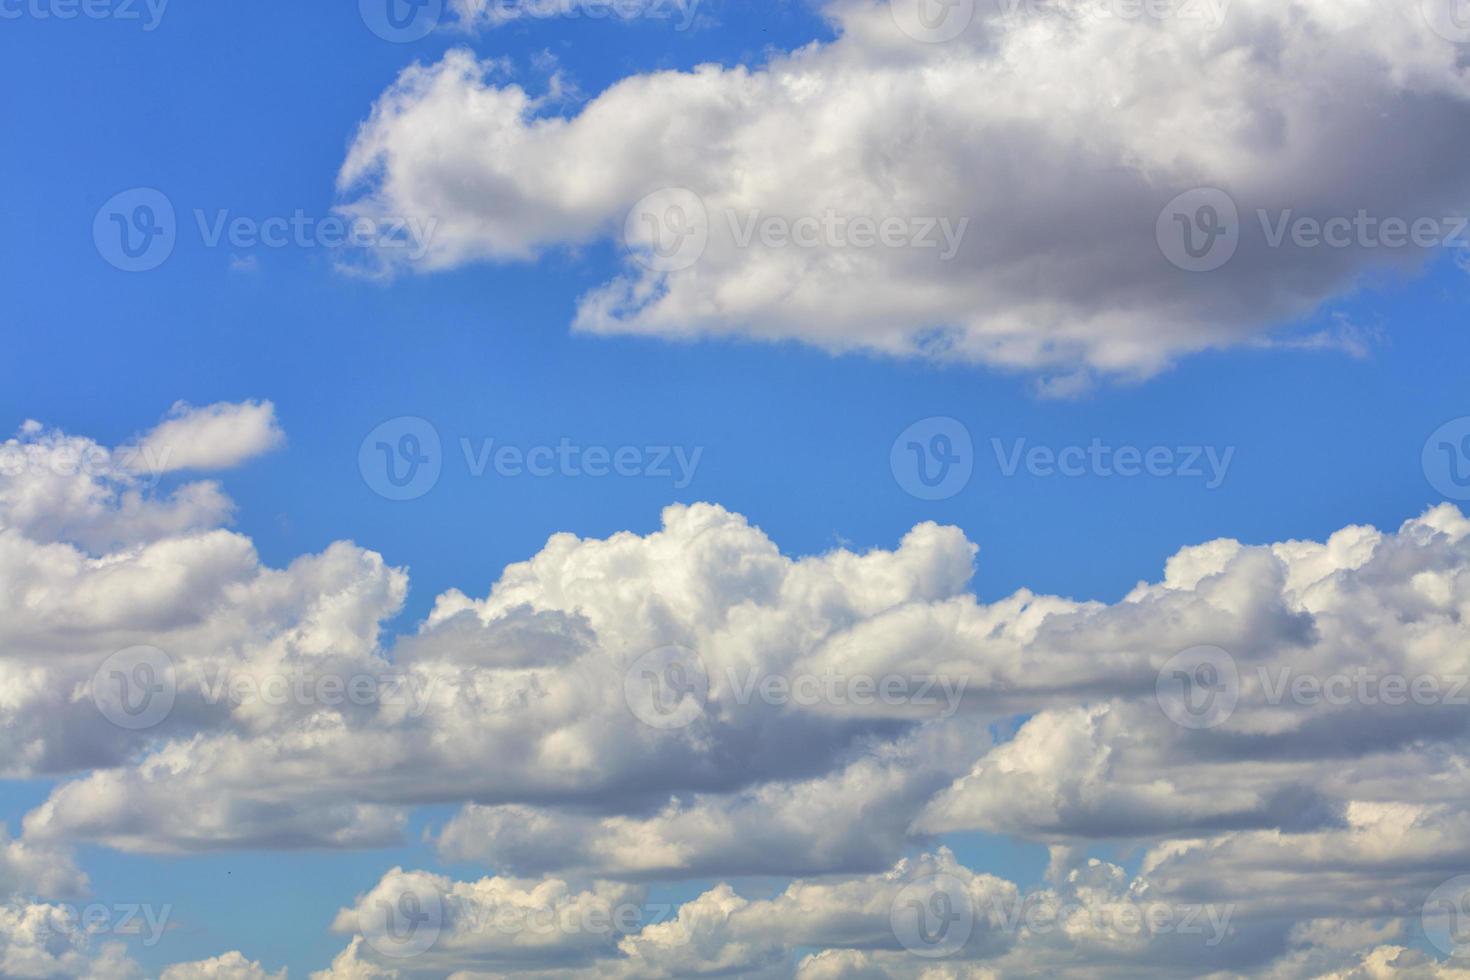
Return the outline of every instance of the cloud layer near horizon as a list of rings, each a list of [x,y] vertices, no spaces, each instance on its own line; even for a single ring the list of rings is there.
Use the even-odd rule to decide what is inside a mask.
[[[134,976],[122,952],[46,932],[51,901],[87,892],[70,850],[81,842],[144,853],[395,846],[417,805],[461,804],[433,838],[444,859],[494,870],[478,882],[399,868],[336,918],[350,944],[323,977],[490,976],[511,968],[572,976],[681,976],[711,968],[769,977],[1120,975],[1456,976],[1408,946],[1424,897],[1451,875],[1468,872],[1466,712],[1453,703],[1470,621],[1470,519],[1444,504],[1390,532],[1349,526],[1325,541],[1250,546],[1226,539],[1179,550],[1158,580],[1109,605],[1022,592],[984,604],[968,589],[977,549],[958,529],[919,524],[893,549],[790,557],[742,517],[711,504],[668,507],[659,531],[591,540],[560,533],[478,599],[450,590],[413,634],[390,641],[381,629],[402,608],[409,576],[362,547],[342,542],[278,569],[263,565],[248,538],[215,525],[231,507],[199,508],[191,486],[155,487],[98,444],[29,423],[6,447],[27,465],[0,470],[0,734],[8,776],[63,778],[14,839],[0,837],[0,887],[23,900],[0,917],[0,974]],[[940,873],[974,891],[974,935],[938,966],[908,953],[889,917],[902,889]],[[1235,710],[1208,728],[1179,723],[1157,686],[1178,653],[1204,643],[1226,650],[1239,678]],[[594,932],[486,929],[496,910],[644,906],[654,884],[723,880],[662,918]],[[1318,678],[1350,672],[1443,681],[1439,703],[1281,698],[1281,671]],[[1048,883],[1027,889],[960,864],[942,844],[955,832],[1032,841],[1052,849]],[[389,957],[372,913],[409,886],[450,905],[433,948],[407,963]],[[135,726],[103,696],[121,651],[153,650],[175,693],[168,712]],[[708,684],[660,715],[642,692],[649,652],[674,649]],[[1121,928],[1118,909],[1155,906],[1228,914],[1218,936]],[[211,442],[265,448],[259,409],[206,409]],[[268,977],[262,964],[235,954],[177,967],[168,977]],[[756,875],[795,880],[776,898],[749,897],[741,883]],[[1058,908],[1062,926],[1017,926],[1017,907]],[[1087,852],[1117,844],[1143,855],[1135,873]],[[362,699],[341,696],[366,677]]]

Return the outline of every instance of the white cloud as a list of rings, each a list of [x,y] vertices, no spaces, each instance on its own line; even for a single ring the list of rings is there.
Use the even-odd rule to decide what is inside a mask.
[[[270,401],[238,403],[219,403],[199,408],[180,402],[173,406],[167,419],[143,436],[139,444],[141,461],[158,473],[186,470],[217,470],[233,468],[252,458],[278,448],[284,441],[284,434],[276,419],[274,406]]]
[[[136,515],[174,506],[140,483],[132,506],[97,472],[59,474],[64,500],[43,508],[53,474],[27,466],[0,478],[0,740],[9,775],[63,778],[14,839],[0,837],[0,884],[7,893],[53,895],[86,888],[67,848],[82,841],[138,852],[186,853],[258,848],[371,848],[398,844],[414,807],[460,803],[464,808],[432,836],[445,859],[494,865],[498,876],[469,884],[430,874],[433,887],[483,910],[548,894],[561,904],[645,895],[655,883],[720,879],[670,920],[593,936],[457,935],[455,919],[435,961],[381,963],[371,943],[353,942],[324,976],[490,975],[514,961],[562,975],[682,976],[699,962],[754,976],[1060,975],[1180,976],[1181,965],[1285,977],[1439,969],[1395,948],[1428,892],[1453,873],[1468,873],[1466,713],[1454,704],[1280,698],[1280,671],[1455,679],[1470,635],[1470,519],[1446,504],[1389,531],[1349,526],[1326,539],[1251,546],[1227,539],[1185,548],[1117,603],[1083,602],[1025,592],[983,603],[969,589],[977,549],[958,529],[919,524],[894,549],[791,557],[743,517],[711,504],[668,507],[659,530],[592,540],[559,533],[527,561],[508,566],[483,598],[446,591],[413,635],[392,641],[382,631],[402,607],[409,577],[374,553],[344,542],[276,569],[262,564],[248,538],[208,524],[169,528]],[[897,946],[884,904],[938,835],[975,832],[1051,845],[1051,877],[1028,900],[1065,910],[1066,929],[982,931],[961,969],[917,964]],[[1232,653],[1240,683],[1234,711],[1210,729],[1176,725],[1158,699],[1159,672],[1180,650],[1208,642]],[[142,645],[167,653],[175,701],[154,727],[134,729],[109,720],[92,684],[113,653]],[[1129,935],[1076,910],[1116,909],[1145,900],[1230,906],[1232,931],[1205,959],[1177,935]],[[708,696],[681,728],[647,724],[645,654],[675,644],[690,652],[708,680]],[[86,553],[70,540],[68,521],[39,515],[79,515],[131,542]],[[361,702],[324,697],[314,681],[397,678]],[[1088,853],[1113,843],[1144,854],[1133,878]],[[96,446],[28,425],[16,446]],[[949,679],[957,699],[919,703],[913,680]],[[750,876],[806,876],[772,899],[746,887]],[[983,878],[936,850],[923,860],[967,881]],[[911,698],[881,699],[880,679],[896,679]],[[813,699],[794,697],[804,677],[822,679]],[[309,685],[261,697],[275,678]],[[227,954],[216,967],[258,969]],[[14,957],[41,955],[18,938]]]
[[[233,951],[207,960],[169,966],[161,973],[161,980],[286,980],[287,975],[284,969],[275,973],[268,972],[257,962],[250,961],[237,951]]]
[[[688,188],[703,202],[683,212],[709,239],[696,263],[653,272],[636,264],[581,298],[575,322],[582,331],[668,336],[731,335],[803,341],[826,349],[924,355],[1059,374],[1048,390],[1073,392],[1091,375],[1131,377],[1153,373],[1184,353],[1249,341],[1351,291],[1375,268],[1414,269],[1427,252],[1354,241],[1346,247],[1273,246],[1268,231],[1288,208],[1293,218],[1449,219],[1461,214],[1470,182],[1456,162],[1470,135],[1470,87],[1456,48],[1431,30],[1415,2],[1237,0],[1223,5],[1223,18],[1068,16],[1063,10],[1110,11],[1124,5],[1085,0],[1060,5],[979,3],[969,31],[947,44],[918,43],[899,29],[886,1],[828,0],[838,39],[773,56],[764,66],[703,67],[628,76],[569,114],[499,76],[503,68],[458,49],[434,65],[413,65],[378,101],[343,164],[339,180],[348,212],[383,221],[406,217],[439,222],[420,268],[442,269],[477,260],[528,261],[549,250],[618,238],[635,203],[665,188]],[[1228,190],[1241,215],[1239,248],[1227,265],[1208,273],[1186,272],[1167,261],[1156,239],[1156,220],[1176,194],[1201,186]],[[967,222],[952,260],[944,247],[853,247],[822,229],[809,247],[742,242],[751,218],[826,219],[901,219],[956,232]],[[680,217],[659,207],[653,222]]]

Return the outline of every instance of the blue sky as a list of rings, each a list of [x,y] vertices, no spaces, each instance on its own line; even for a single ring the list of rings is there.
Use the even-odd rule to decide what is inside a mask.
[[[705,3],[705,27],[678,33],[665,24],[538,20],[474,34],[441,31],[411,44],[387,43],[366,29],[353,4],[192,4],[175,0],[155,31],[115,20],[21,18],[0,24],[1,121],[11,138],[0,160],[5,356],[0,362],[0,427],[8,435],[29,418],[114,446],[153,426],[172,405],[270,399],[288,440],[281,449],[220,477],[237,506],[235,524],[273,567],[348,539],[411,571],[411,593],[393,629],[411,630],[448,588],[483,597],[506,565],[532,557],[558,531],[589,537],[656,530],[666,504],[710,500],[748,517],[790,556],[891,547],[923,520],[958,526],[980,549],[972,588],[986,602],[1020,589],[1115,603],[1182,546],[1225,536],[1252,543],[1321,538],[1354,523],[1390,530],[1442,500],[1420,467],[1425,439],[1443,422],[1466,414],[1468,279],[1453,253],[1436,252],[1422,271],[1366,281],[1277,330],[1287,338],[1350,323],[1367,338],[1365,352],[1237,347],[1191,354],[1151,378],[1103,382],[1072,398],[1039,395],[1036,371],[855,352],[833,354],[791,341],[598,336],[570,330],[578,298],[614,275],[623,258],[607,240],[521,262],[479,263],[379,280],[343,274],[325,248],[208,248],[191,228],[193,208],[242,216],[325,215],[340,201],[335,175],[373,103],[410,61],[436,62],[451,46],[510,61],[516,81],[543,90],[548,51],[577,88],[566,112],[628,75],[714,63],[760,65],[770,53],[833,37],[833,28],[803,2]],[[418,835],[454,815],[442,805],[417,811],[403,847],[359,852],[251,852],[160,858],[85,845],[79,861],[104,899],[172,901],[180,926],[157,948],[132,950],[148,970],[237,948],[297,977],[324,966],[344,943],[326,930],[333,916],[395,865],[480,875],[486,869],[445,863]],[[680,446],[703,450],[693,482],[679,489],[671,478],[472,477],[459,451],[460,438],[517,445]],[[1034,444],[1234,448],[1219,487],[1197,478],[1004,476],[991,445]],[[160,269],[131,275],[109,265],[93,246],[92,218],[111,196],[134,186],[161,189],[180,213],[179,245]],[[358,470],[359,443],[378,423],[403,415],[429,419],[445,441],[444,476],[426,497],[395,503],[373,493]],[[956,497],[931,503],[907,494],[890,472],[890,446],[907,425],[937,415],[960,420],[975,440],[974,477]],[[1025,882],[1039,879],[1047,857],[1041,845],[981,834],[951,835],[959,854]],[[12,828],[48,795],[53,779],[0,783],[0,815]],[[660,886],[681,897],[699,892],[702,880]]]

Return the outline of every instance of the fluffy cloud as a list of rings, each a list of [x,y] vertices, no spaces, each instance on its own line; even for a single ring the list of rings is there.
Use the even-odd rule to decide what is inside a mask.
[[[242,403],[219,403],[199,409],[181,402],[174,404],[167,419],[141,438],[139,448],[142,458],[157,466],[159,473],[186,469],[203,470],[228,469],[276,448],[284,442],[284,433],[276,420],[274,405],[270,402],[247,401]]]
[[[41,980],[45,978],[87,978],[91,980],[140,980],[142,972],[127,956],[123,944],[118,942],[92,943],[91,938],[62,907],[28,902],[13,902],[0,906],[0,976],[22,980]]]
[[[285,970],[270,974],[257,962],[249,961],[239,952],[233,951],[207,960],[170,966],[161,973],[161,980],[286,980],[287,975]]]
[[[967,31],[947,43],[922,43],[902,31],[887,1],[831,0],[824,7],[838,38],[774,56],[765,65],[654,72],[626,77],[569,114],[503,77],[503,65],[456,49],[437,64],[411,66],[372,108],[338,177],[347,212],[375,220],[437,220],[419,267],[437,270],[476,260],[517,261],[622,235],[644,260],[580,298],[574,324],[589,332],[795,338],[828,349],[923,355],[1062,374],[1061,389],[1073,390],[1090,375],[1135,376],[1155,372],[1182,353],[1241,342],[1313,312],[1378,269],[1411,270],[1428,254],[1421,246],[1383,247],[1381,234],[1352,231],[1340,248],[1275,234],[1284,219],[1430,219],[1450,238],[1469,187],[1458,160],[1470,135],[1470,90],[1457,47],[1432,30],[1418,3],[1363,0],[1166,5],[1169,16],[1117,15],[1137,7],[1108,0],[951,4],[952,17],[975,10]],[[1184,234],[1164,210],[1178,195],[1199,187],[1224,189],[1237,209],[1238,251],[1210,273],[1186,271],[1167,260],[1157,237]],[[857,218],[896,222],[866,247],[854,245]],[[769,218],[791,231],[773,238],[756,224]],[[1195,220],[1204,201],[1184,200],[1180,217]]]
[[[126,543],[89,551],[60,522],[37,520],[37,487],[57,475],[28,466],[0,477],[0,739],[10,775],[63,777],[14,839],[0,837],[0,885],[6,893],[58,895],[86,889],[67,847],[90,841],[129,851],[185,853],[247,848],[373,848],[398,843],[415,806],[461,804],[433,838],[444,859],[494,866],[496,876],[468,883],[421,871],[394,871],[336,921],[352,941],[322,977],[479,976],[533,968],[557,975],[675,976],[718,969],[768,977],[1119,975],[1413,976],[1441,969],[1404,942],[1426,896],[1450,875],[1468,872],[1464,683],[1470,600],[1470,519],[1444,505],[1389,531],[1349,526],[1323,542],[1212,542],[1179,550],[1160,577],[1110,604],[1022,593],[982,603],[968,590],[977,548],[956,529],[923,523],[892,549],[789,557],[746,519],[711,504],[669,507],[658,531],[590,540],[559,533],[477,599],[451,589],[409,637],[382,635],[405,599],[407,574],[345,542],[271,569],[246,538],[217,526],[148,522],[128,515],[180,506],[144,483],[129,504],[110,473],[88,470],[56,476],[75,492],[51,510],[135,529]],[[907,952],[890,914],[904,887],[942,873],[987,896],[987,916],[953,963],[932,964]],[[570,935],[483,928],[503,909],[644,905],[659,882],[713,882],[665,919]],[[940,847],[945,835],[978,833],[1044,842],[1053,855],[1046,887],[1025,889],[966,868]],[[402,897],[407,882],[446,902],[434,948],[407,962],[382,953],[385,934],[361,923]],[[1207,644],[1230,674],[1230,710],[1203,722],[1180,715],[1166,688],[1180,652]],[[1129,930],[1131,909],[1215,909],[1220,941],[1202,948],[1197,934]],[[32,943],[26,902],[11,912],[11,959],[87,963],[99,953]],[[51,448],[95,444],[31,426],[15,444]],[[1093,853],[1111,843],[1143,856],[1132,876]],[[119,708],[152,709],[135,684],[167,691],[166,710],[144,720]],[[757,875],[796,880],[774,898],[752,893],[745,882]],[[235,953],[182,970],[262,971]],[[1433,699],[1411,683],[1392,696],[1387,679],[1434,681]],[[1016,906],[1045,911],[1049,926],[1015,919]]]

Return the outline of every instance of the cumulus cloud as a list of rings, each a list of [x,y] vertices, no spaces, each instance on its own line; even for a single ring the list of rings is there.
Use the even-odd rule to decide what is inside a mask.
[[[395,871],[336,921],[350,943],[322,977],[481,976],[530,967],[556,975],[676,976],[715,969],[769,977],[1114,975],[1434,975],[1403,938],[1427,896],[1449,876],[1469,872],[1465,682],[1470,596],[1470,520],[1452,506],[1436,507],[1390,531],[1348,526],[1325,540],[1250,545],[1227,539],[1184,548],[1118,602],[1082,602],[1024,591],[983,603],[969,589],[978,548],[956,529],[921,523],[892,548],[790,557],[744,517],[709,503],[668,507],[657,531],[589,539],[558,533],[478,598],[450,589],[407,637],[384,633],[406,597],[409,576],[361,547],[343,542],[275,569],[262,563],[248,538],[216,526],[147,524],[126,544],[85,551],[62,522],[37,520],[35,467],[0,474],[0,741],[8,775],[61,779],[14,839],[0,836],[0,885],[8,894],[53,896],[86,889],[68,848],[83,841],[135,852],[194,853],[257,848],[375,848],[398,844],[416,806],[461,805],[430,837],[444,859],[494,867],[496,876],[468,883],[424,871]],[[984,925],[954,965],[916,963],[890,920],[895,895],[919,878],[941,873],[1046,911],[1059,926]],[[661,920],[571,937],[479,928],[497,909],[643,903],[663,883],[692,881],[704,890]],[[381,953],[383,935],[360,923],[411,883],[449,902],[433,957],[405,964]],[[1046,886],[1022,888],[963,866],[941,847],[948,835],[976,833],[1048,844],[1053,854]],[[1196,724],[1166,694],[1180,653],[1204,648],[1232,678],[1229,711]],[[1196,937],[1118,927],[1127,909],[1155,904],[1231,912],[1221,940],[1202,954]],[[76,495],[53,510],[131,527],[130,505],[95,471],[63,476]],[[15,442],[47,448],[96,445],[32,426]],[[1429,700],[1390,696],[1389,678],[1435,682]],[[262,970],[233,953],[179,970]],[[1141,858],[1132,874],[1093,853],[1116,844]],[[752,876],[797,880],[774,898],[747,885]],[[14,956],[38,957],[18,912]],[[177,507],[139,483],[135,507]],[[140,722],[142,712],[161,689],[166,710]]]
[[[161,973],[161,980],[286,980],[287,974],[285,970],[274,973],[267,972],[258,962],[249,961],[239,951],[234,951],[206,960],[169,966]]]
[[[275,449],[284,442],[284,433],[277,422],[274,405],[270,402],[247,401],[240,403],[220,403],[200,408],[179,401],[170,411],[168,418],[142,437],[139,444],[141,457],[162,472],[181,470],[216,470],[233,468],[254,457]]]
[[[574,326],[584,331],[682,337],[724,334],[973,362],[1054,374],[1052,390],[1075,391],[1090,376],[1141,377],[1188,352],[1257,340],[1265,330],[1303,318],[1383,271],[1410,272],[1460,226],[1468,180],[1457,162],[1470,135],[1470,90],[1457,47],[1432,30],[1418,3],[1320,0],[1285,5],[1265,0],[1167,6],[1170,16],[1117,15],[1133,7],[1101,0],[948,5],[975,14],[963,33],[944,44],[915,40],[881,0],[829,0],[824,8],[838,36],[751,65],[631,74],[571,112],[507,79],[501,64],[455,49],[436,64],[410,66],[377,102],[340,169],[344,210],[372,220],[438,220],[417,268],[443,269],[474,261],[529,261],[552,249],[627,238],[627,269],[579,299]],[[1235,250],[1218,269],[1189,272],[1182,234],[1211,205]],[[1384,246],[1381,222],[1435,221],[1435,241]],[[1357,220],[1332,247],[1295,233],[1301,221]],[[1183,198],[1176,226],[1170,202],[1196,187],[1223,190],[1228,200]]]
[[[32,978],[87,978],[91,980],[141,980],[142,971],[127,955],[124,945],[119,942],[92,943],[91,938],[62,907],[36,903],[12,902],[0,906],[0,975],[28,980]]]

